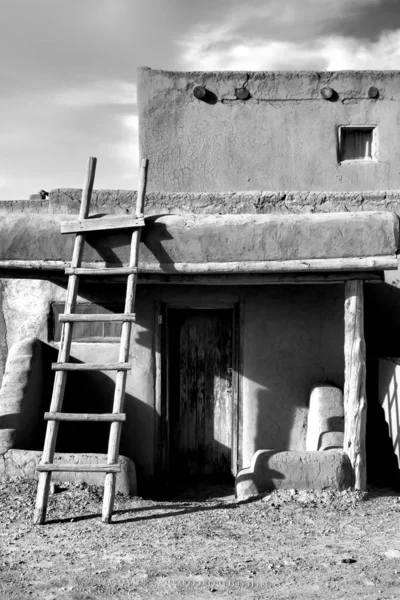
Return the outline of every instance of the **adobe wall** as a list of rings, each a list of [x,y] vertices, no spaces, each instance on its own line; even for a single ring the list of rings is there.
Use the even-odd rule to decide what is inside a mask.
[[[343,286],[277,286],[239,288],[139,285],[136,311],[139,319],[134,329],[131,353],[135,368],[128,377],[126,409],[129,418],[123,429],[121,452],[135,461],[140,483],[154,475],[154,430],[158,417],[154,409],[154,302],[244,302],[243,447],[243,466],[248,465],[252,455],[257,449],[270,447],[283,450],[304,450],[309,391],[316,382],[325,381],[343,387]],[[161,197],[168,212],[190,212],[190,203],[194,197],[194,211],[200,213],[204,199],[210,215],[215,212],[229,213],[233,206],[239,213],[254,212],[325,212],[325,208],[338,206],[356,210],[366,208],[397,209],[397,193],[305,194],[282,195],[262,192],[258,195],[245,192],[232,194],[149,194],[150,206],[155,210]],[[1,279],[0,342],[3,346],[0,353],[0,370],[4,365],[9,347],[27,337],[36,337],[52,345],[48,327],[50,306],[53,301],[64,301],[66,280],[59,277],[50,281]],[[400,356],[400,320],[397,272],[393,272],[395,285],[366,284],[367,351],[374,356]],[[62,424],[59,451],[89,451],[86,442],[93,451],[106,452],[106,431],[99,426]],[[70,394],[80,403],[83,395],[86,411],[90,412],[94,400],[98,411],[109,412],[112,395],[112,374],[102,373],[92,377],[84,375],[76,384],[81,394]],[[69,214],[76,213],[79,205],[79,190],[54,192],[45,204],[27,203],[25,207],[29,213],[35,213],[30,207],[37,206],[36,213]],[[83,361],[115,362],[117,349],[115,344],[73,343],[71,356]],[[79,300],[98,303],[122,298],[122,292],[114,286],[82,288]],[[93,212],[110,212],[110,194],[104,190],[96,195],[97,202]],[[115,212],[125,212],[131,202],[132,192],[116,192],[121,200],[113,205]],[[83,409],[81,405],[67,407],[72,413]],[[12,203],[13,213],[26,212]],[[19,245],[15,237],[15,249],[23,251],[26,245]],[[330,204],[320,201],[325,197],[329,199]],[[30,236],[21,231],[23,239]],[[77,445],[71,449],[71,440]]]
[[[343,344],[343,307],[343,285],[241,287],[161,286],[139,286],[136,308],[139,321],[136,326],[140,328],[134,337],[138,359],[135,363],[135,394],[127,402],[126,409],[131,418],[124,427],[123,446],[126,455],[134,458],[139,474],[145,470],[152,474],[155,439],[148,434],[159,417],[153,412],[154,392],[154,381],[151,368],[155,321],[154,302],[160,302],[184,307],[233,305],[243,301],[243,369],[242,410],[243,418],[241,440],[242,466],[248,465],[254,452],[261,448],[305,450],[305,442],[309,395],[312,385],[325,380],[342,388],[344,371]],[[129,443],[131,451],[126,450]]]
[[[397,134],[400,123],[400,74],[396,71],[282,72],[169,72],[143,68],[139,70],[138,93],[140,145],[141,155],[150,161],[148,188],[149,192],[167,190],[173,192],[218,192],[256,190],[358,191],[379,190],[395,190],[400,188],[400,140]],[[338,159],[338,128],[343,125],[372,125],[377,127],[378,156],[376,161],[355,161],[340,163]],[[203,86],[209,92],[204,102],[193,95],[195,86]],[[239,100],[235,95],[235,88],[245,88],[249,93],[248,100]],[[321,97],[321,89],[331,87],[335,93],[329,101]],[[378,88],[378,98],[369,98],[368,91],[371,86]]]
[[[343,289],[341,285],[319,286],[216,287],[147,285],[138,287],[136,307],[137,321],[133,328],[130,357],[134,367],[128,375],[125,407],[128,422],[124,423],[120,453],[134,460],[140,483],[154,476],[155,444],[155,430],[159,417],[155,410],[154,348],[155,332],[155,302],[173,303],[177,306],[211,306],[243,304],[243,403],[242,407],[243,421],[241,438],[242,456],[241,467],[248,465],[254,452],[261,447],[304,451],[309,393],[315,383],[326,381],[343,386]],[[56,345],[52,340],[48,324],[51,301],[64,301],[65,291],[62,286],[46,281],[18,280],[5,280],[3,294],[8,344],[12,345],[27,336],[36,337],[54,348],[52,360],[56,360]],[[109,373],[70,374],[67,386],[65,411],[111,412],[114,376]],[[61,452],[106,452],[107,429],[100,424],[66,424],[61,425],[57,449]],[[113,362],[117,361],[118,343],[76,343],[72,345],[71,356],[78,360],[94,362]],[[114,286],[101,286],[96,290],[81,293],[79,301],[103,302],[122,299],[122,289]],[[45,378],[52,377],[48,363]],[[41,399],[38,399],[38,410],[42,412]]]
[[[45,411],[49,409],[53,376],[50,365],[57,360],[58,346],[53,337],[51,307],[53,302],[65,302],[66,279],[56,281],[21,279],[2,279],[0,296],[2,303],[1,317],[3,321],[1,340],[3,346],[0,353],[0,385],[3,378],[3,373],[10,351],[28,338],[33,338],[41,341],[45,358],[42,362],[43,383],[46,393],[30,397],[29,401],[36,406],[30,406],[31,414],[43,423],[43,403],[48,402]],[[63,409],[70,412],[112,412],[115,374],[109,372],[101,373],[74,373],[68,378],[66,390],[67,404]],[[80,452],[107,452],[107,424],[94,424],[66,423],[61,426],[57,447],[57,451]],[[72,342],[71,355],[73,360],[88,362],[118,362],[118,344],[110,342],[101,343],[91,342]],[[88,302],[103,304],[119,302],[123,305],[124,291],[120,285],[106,286],[87,286],[81,284],[77,303]],[[137,388],[136,373],[130,371],[127,375],[127,384],[126,388],[128,396]],[[134,360],[137,365],[141,364],[141,347],[132,342],[130,359]],[[5,399],[10,405],[10,399],[4,396],[3,389],[0,398],[4,415],[0,420],[1,427],[7,427],[5,414],[9,412],[4,404]],[[43,440],[39,444],[35,435],[35,450],[43,446]],[[20,441],[17,448],[25,448],[26,440]],[[136,333],[140,336],[140,326],[136,325]],[[37,411],[41,413],[38,418]]]
[[[155,365],[154,360],[155,302],[186,306],[211,305],[243,303],[243,346],[242,466],[248,466],[254,451],[263,448],[274,448],[278,450],[305,450],[305,442],[309,395],[312,385],[322,382],[329,382],[342,388],[344,371],[343,356],[343,319],[344,293],[342,285],[236,286],[186,286],[138,285],[136,306],[137,322],[134,326],[130,354],[134,369],[128,374],[126,404],[127,421],[124,425],[120,452],[135,461],[140,484],[154,476],[155,429],[159,416],[155,410]],[[27,337],[36,337],[54,350],[44,372],[48,389],[51,382],[50,360],[56,361],[56,345],[52,340],[49,322],[51,301],[65,301],[65,287],[54,282],[11,279],[3,281],[2,296],[4,316],[4,339],[8,348]],[[373,362],[379,356],[400,355],[400,337],[392,333],[400,330],[400,316],[395,307],[399,300],[396,294],[388,299],[383,292],[396,289],[382,284],[366,284],[366,323],[367,351]],[[111,412],[114,374],[105,372],[90,374],[70,374],[67,386],[65,411],[73,412]],[[60,427],[58,452],[106,452],[108,426],[96,424],[65,424]],[[71,357],[86,362],[113,362],[117,360],[118,345],[114,343],[74,343],[71,350]],[[122,300],[123,288],[109,285],[83,289],[77,301],[100,303]],[[41,421],[43,414],[42,399],[37,398]],[[373,375],[373,363],[369,362],[368,373]],[[1,357],[4,365],[7,354],[6,347]],[[387,310],[388,300],[392,303],[392,310]]]

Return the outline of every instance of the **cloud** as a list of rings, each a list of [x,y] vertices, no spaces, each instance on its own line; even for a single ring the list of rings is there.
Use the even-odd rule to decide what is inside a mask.
[[[400,28],[392,32],[382,33],[378,40],[374,42],[359,43],[358,40],[343,38],[335,38],[326,42],[325,50],[328,70],[357,69],[371,69],[382,70],[389,69],[398,70],[400,63]]]
[[[112,80],[104,79],[78,85],[56,92],[53,98],[55,103],[66,107],[84,109],[96,106],[107,105],[127,105],[136,104],[137,100],[137,88],[135,83],[117,80]]]
[[[121,121],[123,126],[136,135],[137,135],[138,131],[139,122],[138,120],[138,116],[134,114],[130,114],[132,115],[126,115],[122,117]]]
[[[334,0],[304,0],[300,3],[296,0],[253,0],[244,6],[235,6],[224,19],[225,23],[233,33],[249,32],[249,24],[252,32],[263,31],[269,38],[272,34],[273,39],[286,39],[288,35],[306,37],[311,29],[315,33],[319,30],[336,32],[342,23],[361,18],[363,14],[383,4],[388,0]]]
[[[119,187],[130,187],[135,189],[138,182],[139,160],[138,137],[138,116],[134,114],[118,116],[115,121],[115,132],[112,140],[108,139],[106,143],[98,145],[99,153],[107,157],[118,169],[120,181]]]
[[[120,118],[121,130],[121,134],[120,141],[112,145],[111,149],[116,157],[124,159],[137,165],[139,160],[139,154],[137,141],[138,137],[138,115],[126,115]]]
[[[323,36],[304,41],[278,41],[261,38],[246,39],[246,37],[233,34],[231,29],[225,25],[214,28],[205,39],[201,32],[188,37],[180,42],[182,50],[181,61],[184,69],[193,70],[243,70],[247,71],[266,70],[336,70],[359,69],[398,69],[400,62],[400,28],[390,32],[383,32],[376,41],[364,40],[337,35]]]
[[[236,6],[216,23],[200,23],[178,39],[177,44],[181,50],[180,64],[183,69],[194,70],[239,70],[358,69],[398,69],[399,49],[400,13],[397,6],[397,17],[393,17],[393,0],[304,0],[300,3],[296,0],[254,0],[244,7]],[[375,16],[381,28],[375,28],[373,36],[369,34],[371,21]],[[349,35],[352,26],[354,31]]]

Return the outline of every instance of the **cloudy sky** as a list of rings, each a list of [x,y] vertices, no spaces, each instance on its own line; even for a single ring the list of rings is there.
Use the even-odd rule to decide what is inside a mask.
[[[0,103],[0,199],[23,199],[43,188],[82,187],[88,155],[97,156],[99,161],[95,187],[135,189],[137,182],[137,144],[136,67],[142,65],[157,68],[178,70],[371,69],[400,69],[400,0],[246,0],[123,0],[0,0],[0,70],[1,80]]]

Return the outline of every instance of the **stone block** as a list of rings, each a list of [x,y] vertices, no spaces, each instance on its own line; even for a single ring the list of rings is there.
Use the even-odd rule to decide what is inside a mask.
[[[314,386],[311,392],[310,397],[307,428],[306,447],[306,451],[314,451],[326,449],[334,447],[343,448],[344,424],[344,413],[343,394],[341,390],[335,386],[327,384],[319,384]]]
[[[278,451],[274,450],[259,450],[254,455],[250,467],[240,471],[236,478],[236,497],[256,496],[265,492],[276,489],[321,490],[326,489],[343,490],[353,486],[353,471],[348,457],[343,451],[335,450],[327,452],[316,451],[312,452]]]

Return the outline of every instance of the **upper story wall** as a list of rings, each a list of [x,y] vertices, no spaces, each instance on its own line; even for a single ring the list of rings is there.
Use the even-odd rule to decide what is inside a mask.
[[[297,72],[167,72],[142,68],[139,72],[139,114],[141,155],[150,159],[148,191],[205,192],[260,190],[355,191],[400,189],[400,72],[387,71]],[[376,158],[372,160],[340,162],[339,141],[339,127],[348,126],[375,126]],[[207,101],[197,99],[192,92],[196,86],[203,86],[208,90]],[[235,88],[246,88],[249,92],[248,100],[239,100],[235,95]],[[335,92],[330,100],[323,99],[320,90],[325,87],[331,87]],[[368,92],[370,87],[378,88],[378,98],[370,98]]]

